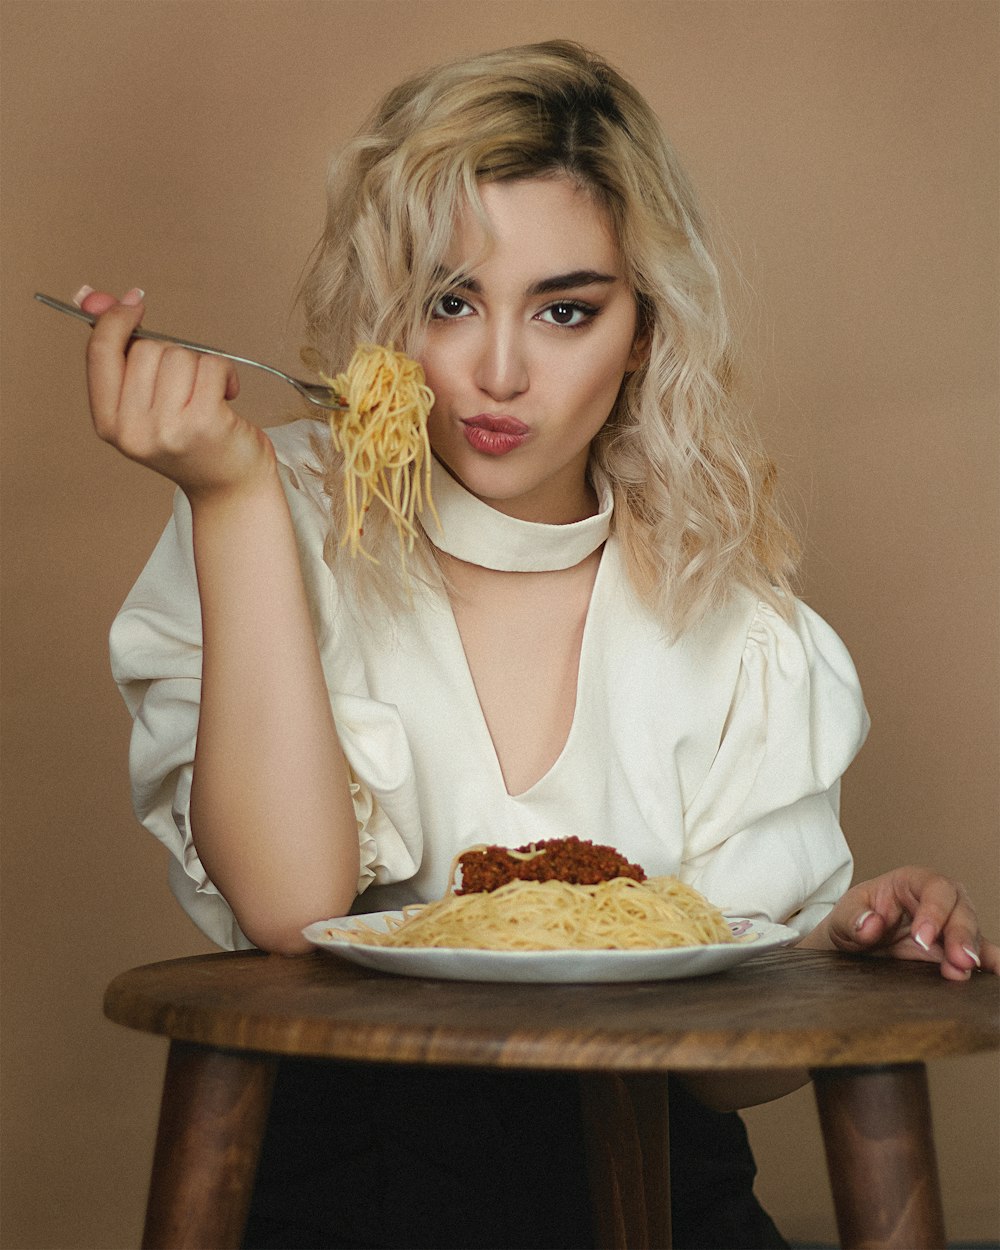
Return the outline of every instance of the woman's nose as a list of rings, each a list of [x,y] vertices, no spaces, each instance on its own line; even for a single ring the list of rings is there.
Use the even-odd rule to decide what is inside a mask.
[[[512,399],[528,389],[529,377],[526,357],[518,334],[512,328],[499,326],[487,328],[476,365],[475,381],[480,390],[498,402]]]

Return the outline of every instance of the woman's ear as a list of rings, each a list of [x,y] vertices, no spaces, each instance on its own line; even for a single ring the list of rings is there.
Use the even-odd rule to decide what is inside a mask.
[[[626,365],[626,373],[632,373],[647,363],[649,358],[651,343],[651,333],[646,329],[640,329],[637,333],[633,343],[631,352]]]
[[[655,324],[655,316],[651,302],[648,298],[637,292],[635,296],[636,306],[636,327],[631,351],[626,366],[626,372],[631,373],[648,363]]]

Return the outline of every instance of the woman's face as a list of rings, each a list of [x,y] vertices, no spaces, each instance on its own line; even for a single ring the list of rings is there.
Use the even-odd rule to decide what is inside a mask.
[[[623,277],[618,251],[605,213],[571,178],[558,177],[483,184],[481,194],[493,238],[489,238],[472,211],[460,217],[446,264],[462,276],[435,307],[418,355],[435,396],[428,430],[434,453],[470,491],[502,512],[527,520],[564,523],[592,514],[596,506],[585,476],[590,444],[610,413],[625,373],[640,363],[635,299]]]

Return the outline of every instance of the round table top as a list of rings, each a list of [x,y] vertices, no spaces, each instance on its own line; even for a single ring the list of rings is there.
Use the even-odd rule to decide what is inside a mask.
[[[117,1023],[179,1040],[228,1049],[370,1061],[552,1069],[642,1071],[844,1066],[912,1062],[1000,1047],[1000,980],[981,974],[964,983],[945,982],[934,965],[787,948],[761,955],[731,970],[694,979],[613,984],[505,984],[416,979],[367,970],[320,952],[292,959],[256,951],[212,954],[148,965],[121,974],[108,986],[104,1012]]]

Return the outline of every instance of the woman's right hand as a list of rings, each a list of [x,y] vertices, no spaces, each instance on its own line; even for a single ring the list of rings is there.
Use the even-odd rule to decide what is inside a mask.
[[[239,392],[239,380],[232,362],[156,341],[130,338],[144,316],[143,293],[135,288],[119,300],[106,293],[85,289],[77,297],[83,310],[98,315],[87,349],[88,388],[94,425],[99,436],[132,460],[147,466],[173,481],[193,501],[220,500],[253,488],[273,473],[274,457],[271,442],[258,428],[239,417],[229,403]]]

